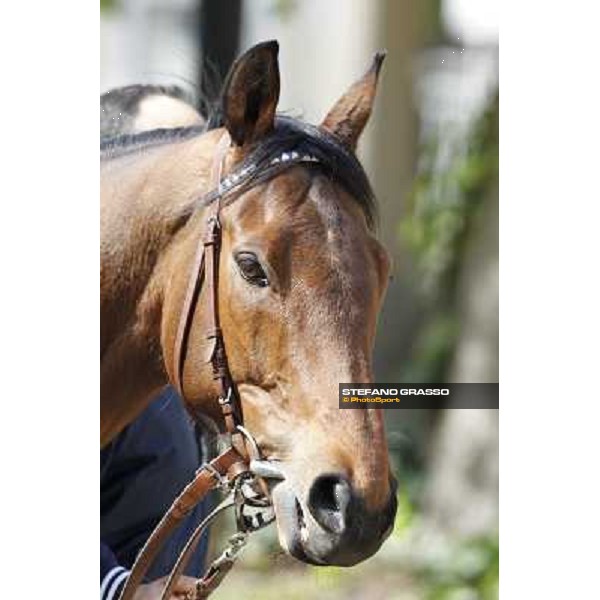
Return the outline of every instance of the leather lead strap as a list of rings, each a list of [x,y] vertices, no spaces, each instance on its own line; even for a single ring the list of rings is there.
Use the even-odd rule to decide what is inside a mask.
[[[195,600],[203,600],[209,596],[220,584],[225,577],[229,572],[235,563],[235,559],[223,560],[219,567],[211,569],[202,579],[198,580],[196,590],[196,596]]]
[[[179,578],[183,573],[203,534],[212,520],[220,513],[234,505],[231,495],[222,502],[206,517],[202,521],[196,528],[185,544],[170,574],[164,589],[162,593],[161,600],[169,600],[174,587]]]
[[[205,466],[199,469],[194,479],[184,489],[172,504],[146,542],[136,559],[119,600],[132,600],[136,590],[142,582],[145,575],[168,537],[189,513],[206,495],[209,491],[219,486],[221,482],[216,473],[220,476],[225,477],[233,466],[243,460],[233,448],[229,448],[210,462],[210,467]]]

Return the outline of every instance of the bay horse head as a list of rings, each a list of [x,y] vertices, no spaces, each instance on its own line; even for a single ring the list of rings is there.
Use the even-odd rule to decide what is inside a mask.
[[[203,225],[204,208],[197,203],[198,195],[207,189],[215,154],[225,135],[229,142],[221,157],[222,177],[251,170],[250,184],[221,209],[221,244],[219,257],[218,310],[230,370],[241,400],[245,427],[252,433],[264,457],[276,463],[284,478],[271,486],[280,545],[303,562],[322,565],[352,565],[374,554],[391,530],[396,508],[395,483],[390,471],[382,411],[374,408],[343,410],[338,409],[339,382],[372,382],[372,349],[378,317],[390,272],[387,254],[373,234],[375,208],[371,186],[353,151],[371,112],[383,55],[377,54],[370,69],[338,100],[318,127],[276,113],[279,95],[278,43],[268,42],[253,47],[233,65],[223,89],[221,110],[207,132],[192,128],[169,133],[157,133],[150,142],[135,138],[124,151],[109,147],[105,163],[103,227],[120,229],[122,236],[112,240],[130,260],[120,260],[106,250],[107,271],[104,277],[108,288],[126,288],[119,278],[137,279],[118,306],[119,292],[104,294],[107,314],[105,354],[111,372],[102,411],[106,439],[141,410],[153,390],[176,378],[174,348],[189,277]],[[208,361],[208,301],[202,288],[192,319],[180,383],[190,412],[211,417],[221,425],[221,416],[214,400],[218,393]],[[135,350],[137,374],[121,367]],[[132,246],[144,247],[143,257],[131,267]],[[114,323],[118,319],[130,332],[125,342]],[[120,390],[124,385],[130,397],[140,397],[135,403]],[[145,389],[135,387],[144,373]],[[270,169],[288,160],[287,168]]]

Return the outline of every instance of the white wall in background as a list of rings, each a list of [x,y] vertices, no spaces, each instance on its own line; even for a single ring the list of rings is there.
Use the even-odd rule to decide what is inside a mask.
[[[114,9],[101,13],[101,93],[113,87],[135,83],[153,83],[178,84],[191,91],[198,77],[198,25],[196,16],[197,0],[121,0]]]
[[[374,53],[378,49],[375,45],[377,22],[377,3],[367,0],[291,0],[284,2],[273,0],[245,0],[243,15],[242,50],[261,40],[277,39],[280,43],[281,92],[280,109],[286,110],[311,122],[319,123],[329,108],[353,81],[366,70]],[[367,153],[368,139],[361,146],[363,156]]]
[[[494,45],[498,43],[499,37],[499,23],[498,0],[445,0],[442,4],[442,12],[445,23],[451,37],[455,36],[466,44],[473,45]]]

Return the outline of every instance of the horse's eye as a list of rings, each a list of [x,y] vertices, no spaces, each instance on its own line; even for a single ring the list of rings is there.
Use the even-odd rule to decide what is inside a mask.
[[[265,287],[269,285],[269,282],[264,270],[255,254],[250,252],[240,252],[234,257],[242,275],[250,284],[261,287]]]

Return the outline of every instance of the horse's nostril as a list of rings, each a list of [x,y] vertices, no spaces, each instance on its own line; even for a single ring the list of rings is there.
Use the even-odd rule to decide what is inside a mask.
[[[317,478],[314,482],[309,493],[308,506],[312,515],[319,524],[324,528],[334,533],[338,534],[343,532],[346,526],[347,510],[351,500],[351,488],[349,483],[343,476],[333,475],[324,475]]]

